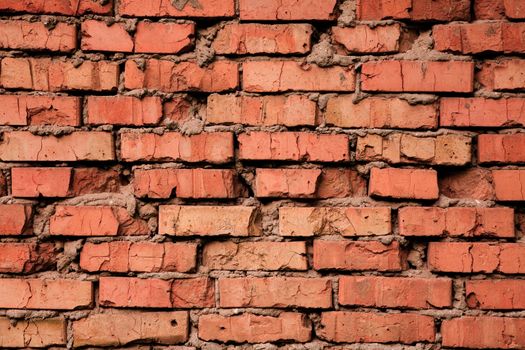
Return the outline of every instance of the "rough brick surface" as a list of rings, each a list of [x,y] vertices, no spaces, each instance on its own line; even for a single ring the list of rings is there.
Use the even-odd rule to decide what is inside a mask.
[[[310,350],[525,349],[525,55],[525,0],[0,0],[0,349],[215,350]]]

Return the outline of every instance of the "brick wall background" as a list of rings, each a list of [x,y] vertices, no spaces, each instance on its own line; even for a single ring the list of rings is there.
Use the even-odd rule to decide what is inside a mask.
[[[525,208],[525,96],[525,1],[513,0],[0,0],[0,348],[24,348],[235,349],[367,349],[416,350],[445,348],[525,349]]]

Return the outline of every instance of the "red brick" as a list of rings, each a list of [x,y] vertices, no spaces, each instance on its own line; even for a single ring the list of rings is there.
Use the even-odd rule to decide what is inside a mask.
[[[393,133],[383,136],[376,134],[368,134],[364,136],[358,136],[357,140],[356,155],[356,160],[361,161],[383,161],[392,164],[405,163],[403,164],[420,163],[443,165],[452,165],[457,166],[469,164],[472,158],[471,151],[471,138],[458,134],[452,134],[440,135],[433,137],[422,137],[401,133]]]
[[[319,134],[300,132],[249,132],[238,135],[239,149],[238,157],[242,160],[271,160],[304,161],[335,162],[346,161],[350,161],[350,152],[348,136],[344,135]]]
[[[373,168],[371,170],[369,186],[369,194],[373,196],[384,197],[414,199],[425,199],[429,200],[438,198],[439,192],[437,182],[437,174],[435,170],[421,169]]]
[[[493,180],[491,171],[483,168],[469,168],[464,170],[440,173],[439,183],[440,193],[449,198],[468,198],[484,200],[495,200],[495,192],[493,184]]]
[[[162,344],[176,344],[185,342],[188,338],[189,324],[188,312],[178,311],[163,312],[123,311],[111,310],[113,311],[102,313],[93,313],[86,317],[78,320],[73,321],[73,346],[77,347],[86,346],[123,346],[132,342],[141,341],[151,341]]]
[[[478,136],[478,159],[479,163],[487,163],[494,162],[511,164],[514,163],[521,163],[525,162],[525,137],[525,133],[519,133],[517,134],[482,134]]]
[[[525,347],[525,334],[523,330],[525,327],[525,319],[520,318],[485,316],[474,317],[467,316],[443,321],[441,326],[442,342],[444,347],[463,348],[478,348],[519,349]]]
[[[111,0],[104,4],[90,0],[80,0],[76,1],[66,0],[3,0],[0,4],[0,10],[8,12],[22,12],[38,14],[48,14],[77,15],[81,15],[90,13],[103,15],[104,14],[111,14],[113,6],[113,1]]]
[[[31,273],[45,270],[55,265],[54,244],[17,243],[0,243],[0,273]]]
[[[64,23],[57,23],[56,27],[48,30],[42,22],[30,22],[22,20],[4,20],[0,22],[0,30],[4,34],[0,39],[0,49],[44,50],[68,52],[76,48],[76,26]]]
[[[139,98],[128,96],[89,96],[87,99],[87,108],[86,121],[88,124],[101,125],[105,124],[143,126],[144,125],[158,125],[162,117],[162,100],[158,97],[149,97]]]
[[[495,19],[504,19],[505,15],[504,0],[474,0],[473,5],[474,15],[475,19],[488,19],[486,20]]]
[[[182,198],[235,198],[243,196],[243,189],[238,181],[237,175],[234,170],[228,169],[187,169],[161,168],[159,169],[136,169],[134,172],[134,179],[133,183],[134,187],[135,195],[141,198],[169,198],[173,197]]]
[[[396,1],[388,0],[358,0],[357,5],[357,15],[359,19],[364,20],[399,19],[403,19],[417,21],[448,21],[463,20],[468,21],[470,18],[470,0],[400,0]]]
[[[383,308],[412,308],[417,309],[444,308],[452,306],[452,280],[445,278],[428,279],[420,278],[374,277],[361,276],[347,276],[339,278],[339,305],[346,305]]]
[[[467,54],[489,52],[522,53],[525,52],[525,23],[490,22],[488,23],[479,23],[461,24],[439,25],[433,27],[433,36],[435,43],[435,49],[441,51],[449,51]]]
[[[243,86],[245,91],[250,92],[274,92],[297,91],[354,91],[355,87],[355,74],[353,66],[347,67],[335,66],[324,68],[314,65],[306,65],[290,60],[283,61],[248,61],[243,64]]]
[[[219,30],[212,46],[217,54],[255,54],[266,53],[271,54],[275,53],[282,54],[300,54],[309,52],[311,47],[310,40],[313,30],[311,24],[294,24],[272,25],[245,23],[241,24],[237,23],[227,24]]]
[[[504,3],[505,13],[508,17],[515,19],[521,19],[525,18],[525,7],[523,3],[519,0],[503,0]]]
[[[525,274],[525,245],[516,243],[479,243],[457,242],[430,242],[428,248],[428,264],[431,270],[443,272],[474,273],[490,273],[521,274]]]
[[[161,161],[165,160],[174,161],[197,162],[208,162],[217,164],[226,163],[232,161],[234,155],[233,134],[228,132],[203,133],[195,135],[187,136],[177,132],[167,132],[161,135],[149,133],[125,132],[121,134],[121,156],[123,160],[127,162],[142,161]]]
[[[484,236],[504,238],[511,238],[515,237],[514,223],[514,209],[502,207],[491,208],[455,207],[448,208],[426,207],[404,207],[399,210],[399,234],[406,236],[442,236],[446,235],[454,237],[477,237]]]
[[[347,240],[339,241],[315,240],[313,248],[313,265],[316,270],[334,269],[335,270],[367,270],[390,271],[398,271],[406,269],[406,259],[405,254],[401,249],[398,242],[394,242],[388,245],[383,244],[377,241],[351,241]]]
[[[4,348],[42,348],[55,345],[61,345],[66,346],[67,341],[66,330],[66,320],[62,318],[33,319],[29,320],[18,320],[15,322],[5,316],[0,319],[0,347]]]
[[[170,61],[153,59],[148,59],[145,64],[145,68],[141,69],[135,61],[131,60],[127,60],[125,66],[125,87],[128,89],[157,89],[166,92],[198,91],[203,92],[218,92],[230,90],[237,88],[239,84],[238,64],[234,62],[222,60],[216,61],[206,67],[199,67],[197,63],[191,62],[183,62],[175,63]]]
[[[11,168],[12,190],[12,195],[16,197],[68,197],[70,193],[70,185],[72,177],[72,168],[66,167],[58,167],[54,168]]]
[[[163,105],[164,124],[180,125],[185,122],[191,119],[192,115],[195,105],[193,101],[186,95],[175,95],[170,99],[166,101]]]
[[[257,126],[261,125],[268,126],[276,125],[295,126],[307,125],[311,126],[316,125],[316,120],[317,110],[316,103],[303,95],[291,95],[287,96],[279,95],[258,96],[230,95],[223,95],[213,94],[208,97],[207,104],[207,111],[206,122],[214,124],[243,124],[253,126]]]
[[[149,229],[147,223],[142,220],[132,218],[125,208],[105,206],[65,206],[61,205],[56,207],[55,213],[51,216],[49,226],[50,234],[64,236],[105,236],[128,235],[145,235],[149,234]]]
[[[178,6],[172,0],[153,0],[146,2],[139,0],[121,0],[119,3],[117,12],[121,15],[128,16],[151,17],[232,17],[235,13],[234,0],[226,0],[218,2],[214,0],[180,1]]]
[[[474,81],[474,66],[473,62],[458,61],[406,61],[377,61],[367,62],[362,65],[361,75],[362,87],[363,91],[407,92],[472,92]]]
[[[156,53],[175,54],[190,48],[193,46],[193,39],[195,32],[195,23],[189,23],[180,24],[176,23],[163,23],[141,22],[137,25],[135,37],[135,52],[140,53]],[[158,39],[162,37],[162,41]]]
[[[214,341],[244,343],[261,343],[279,341],[285,341],[306,342],[311,339],[311,321],[304,315],[298,313],[284,312],[276,316],[264,316],[252,314],[245,314],[230,316],[223,316],[215,314],[202,315],[199,317],[198,330],[199,338],[208,341]]]
[[[338,43],[344,46],[350,53],[391,53],[400,51],[401,38],[402,38],[401,26],[397,24],[373,27],[363,24],[365,25],[357,25],[354,27],[347,27],[343,28],[339,27],[332,27],[332,38]]]
[[[320,328],[317,333],[320,338],[328,341],[345,342],[386,343],[394,343],[411,344],[419,342],[432,342],[435,340],[434,319],[430,316],[421,315],[409,313],[399,314],[374,313],[339,311],[322,312]]]
[[[362,179],[356,171],[345,169],[256,169],[256,197],[278,197],[301,198],[337,198],[351,196],[363,196],[366,192],[366,184],[363,178]]]
[[[493,176],[497,200],[504,201],[521,201],[525,200],[525,170],[493,170],[492,173]]]
[[[32,208],[30,205],[18,204],[0,204],[0,236],[30,234],[33,232],[32,225]]]
[[[81,49],[87,51],[98,51],[121,52],[132,52],[134,47],[133,38],[126,30],[125,24],[121,23],[113,23],[109,24],[104,21],[91,20],[82,21],[81,30],[82,35],[81,44]]]
[[[111,133],[91,131],[93,132],[82,131],[78,131],[62,136],[39,136],[27,131],[10,131],[3,133],[3,138],[0,142],[0,160],[5,161],[88,161],[86,160],[99,161],[114,160],[113,138]]]
[[[447,127],[514,127],[525,126],[525,99],[521,98],[505,98],[497,99],[475,98],[451,98],[441,98],[440,115],[440,125]]]
[[[203,260],[202,265],[210,269],[217,270],[290,270],[307,270],[307,263],[305,242],[244,242],[236,243],[228,241],[226,242],[212,242],[204,246],[203,253]]]
[[[206,278],[197,278],[166,280],[150,278],[146,279],[127,277],[101,277],[99,281],[99,301],[101,305],[113,307],[168,308],[197,308],[214,307],[215,303],[214,296],[214,285],[213,280]]]
[[[525,281],[521,280],[467,280],[465,289],[467,305],[471,308],[487,310],[504,310],[525,309],[525,296],[522,291],[525,287]]]
[[[323,278],[275,277],[267,278],[245,278],[219,279],[220,307],[224,308],[239,307],[284,308],[290,307],[309,308],[328,308],[332,307],[332,285],[331,280]]]
[[[80,255],[80,267],[85,270],[91,272],[104,271],[119,272],[189,272],[195,268],[196,262],[197,245],[193,243],[165,243],[116,241],[114,242],[104,242],[99,244],[87,243],[84,245]]]
[[[0,196],[6,196],[8,192],[7,188],[8,186],[6,177],[2,171],[0,169]]]
[[[0,125],[11,125],[15,126],[32,125],[41,125],[76,126],[80,125],[81,102],[79,97],[55,96],[12,95],[2,95],[0,98],[0,105],[4,106],[0,112]]]
[[[505,59],[507,60],[493,61],[485,61],[482,66],[481,71],[477,74],[477,78],[481,85],[482,85],[487,89],[500,91],[521,89],[525,88],[525,74],[522,69],[525,60],[515,59]]]
[[[70,192],[72,196],[78,196],[88,194],[107,192],[118,192],[120,188],[120,179],[118,170],[114,168],[107,169],[95,168],[73,168],[73,174],[72,183],[70,187]]]
[[[29,309],[72,310],[78,308],[82,308],[91,306],[93,302],[93,288],[91,282],[68,279],[58,279],[54,280],[46,279],[11,279],[3,278],[0,287],[0,308]]]
[[[286,21],[293,20],[330,20],[334,18],[334,13],[336,4],[336,0],[328,0],[321,2],[314,0],[251,0],[240,0],[239,4],[241,20],[263,20],[267,21],[280,20]]]
[[[159,207],[159,233],[162,234],[178,236],[215,236],[219,235],[234,236],[257,236],[261,234],[261,229],[258,214],[256,207],[250,206],[199,206],[195,205],[189,206],[165,205]]]
[[[283,207],[279,209],[279,234],[283,236],[311,236],[339,234],[346,237],[377,235],[387,235],[392,232],[391,221],[391,211],[389,207],[366,208],[340,207]]]
[[[63,60],[47,58],[2,58],[1,64],[0,85],[8,89],[24,89],[48,91],[93,90],[91,91],[108,91],[115,90],[118,85],[119,68],[117,63],[105,61],[84,61],[77,67],[72,60]]]
[[[412,105],[402,99],[396,98],[374,97],[369,97],[354,103],[354,95],[340,95],[331,97],[328,100],[324,117],[327,124],[346,128],[391,128],[414,129],[432,129],[437,127],[438,117],[437,106],[434,104],[423,105],[425,104]]]

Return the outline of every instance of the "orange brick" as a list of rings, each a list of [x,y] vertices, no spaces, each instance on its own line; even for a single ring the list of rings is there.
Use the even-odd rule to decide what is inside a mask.
[[[345,67],[335,66],[324,68],[314,65],[302,65],[301,63],[290,60],[283,61],[248,61],[243,64],[243,80],[244,90],[250,92],[274,92],[297,91],[354,91],[355,87],[355,75],[353,67]]]
[[[125,24],[121,23],[113,23],[109,25],[104,21],[91,20],[82,21],[81,30],[82,35],[81,44],[81,49],[87,51],[98,51],[121,52],[132,52],[134,47],[133,38],[126,30]]]
[[[55,253],[53,244],[17,243],[0,243],[0,273],[31,273],[45,270],[54,266],[56,261]]]
[[[94,2],[90,0],[80,0],[76,1],[66,0],[55,0],[51,1],[41,0],[3,0],[0,4],[0,10],[8,12],[22,12],[38,14],[58,14],[71,16],[72,15],[81,15],[89,13],[98,14],[111,14],[113,6],[113,1],[111,0],[103,4],[98,2]]]
[[[314,0],[268,0],[264,1],[258,0],[240,0],[239,4],[241,20],[282,20],[286,21],[295,20],[330,20],[334,18],[334,13],[336,4],[336,0],[328,0],[321,2]]]
[[[357,17],[362,20],[400,19],[419,21],[452,21],[461,20],[468,21],[470,18],[470,0],[398,0],[394,1],[390,0],[358,0],[357,5]]]
[[[72,177],[72,168],[68,167],[58,167],[54,168],[11,168],[12,188],[12,195],[16,197],[67,197],[70,193],[70,185]]]
[[[494,162],[510,164],[515,163],[521,163],[525,162],[525,137],[525,133],[519,133],[517,134],[482,134],[478,136],[478,161],[481,163],[489,163]]]
[[[420,169],[372,168],[370,177],[369,194],[374,196],[383,197],[415,199],[437,199],[439,195],[437,180],[437,174],[435,170]]]
[[[139,22],[136,29],[135,42],[135,52],[140,53],[156,53],[175,54],[190,48],[193,46],[193,39],[195,32],[195,23],[189,23],[182,24],[174,23],[163,23]],[[158,39],[162,37],[162,41]]]
[[[19,235],[30,234],[33,232],[32,225],[32,208],[30,205],[18,204],[0,204],[0,236],[13,235]]]
[[[176,3],[170,0],[155,0],[144,2],[141,0],[123,0],[119,2],[117,12],[121,15],[127,16],[150,17],[232,17],[235,13],[234,0],[226,0],[219,2],[212,0],[204,0],[180,2]]]
[[[86,121],[88,124],[101,125],[107,124],[120,125],[129,125],[138,126],[159,124],[162,117],[162,100],[158,97],[145,97],[141,99],[129,96],[89,96],[87,99],[87,110]]]
[[[347,27],[343,28],[339,27],[332,27],[332,38],[338,43],[344,46],[350,53],[391,53],[400,51],[400,45],[402,36],[401,27],[399,24],[371,27],[365,24],[366,25],[357,25],[354,27]]]
[[[521,201],[525,200],[525,170],[492,170],[492,175],[493,177],[496,195],[496,198],[501,201]]]
[[[4,34],[0,39],[0,49],[42,50],[59,51],[66,52],[73,51],[76,47],[76,26],[59,22],[53,29],[49,29],[41,22],[30,22],[22,20],[4,20],[0,22],[0,30]]]
[[[23,320],[17,320],[16,322],[6,317],[0,317],[0,347],[4,348],[42,348],[50,346],[66,346],[67,341],[66,332],[66,320],[63,318],[54,318]]]
[[[484,200],[495,200],[495,192],[493,184],[493,180],[491,171],[483,168],[469,168],[461,171],[452,171],[440,174],[439,183],[440,193],[449,198],[470,198]]]
[[[524,60],[516,59],[504,59],[506,60],[494,61],[486,61],[484,62],[480,71],[477,75],[477,79],[486,89],[500,91],[521,89],[525,88],[525,74],[522,69]]]
[[[467,304],[470,308],[488,310],[508,310],[525,309],[525,297],[522,292],[525,285],[525,281],[521,280],[467,280],[465,288],[466,298]]]
[[[4,106],[0,112],[0,125],[11,125],[15,126],[32,125],[80,126],[80,117],[81,101],[79,97],[56,96],[11,95],[2,95],[0,98],[0,105]]]

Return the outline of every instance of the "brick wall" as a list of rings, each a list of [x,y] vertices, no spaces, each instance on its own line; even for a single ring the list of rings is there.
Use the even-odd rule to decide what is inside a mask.
[[[0,348],[119,348],[149,350],[232,349],[378,349],[407,350],[469,348],[482,349],[525,349],[525,167],[525,2],[517,0],[0,0]]]

